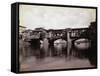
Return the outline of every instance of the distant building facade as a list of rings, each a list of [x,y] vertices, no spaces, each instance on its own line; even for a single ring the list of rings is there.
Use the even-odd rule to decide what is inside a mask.
[[[19,26],[19,34],[23,34],[21,33],[26,30],[26,27],[24,26]]]

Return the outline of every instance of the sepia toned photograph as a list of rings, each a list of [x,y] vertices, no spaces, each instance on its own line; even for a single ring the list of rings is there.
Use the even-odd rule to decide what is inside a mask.
[[[95,7],[79,7],[69,6],[67,7],[63,6],[45,5],[19,4],[19,25],[18,23],[19,33],[19,57],[19,70],[20,72],[35,71],[51,70],[70,69],[79,69],[84,68],[82,69],[89,68],[96,68],[97,66],[97,8]]]

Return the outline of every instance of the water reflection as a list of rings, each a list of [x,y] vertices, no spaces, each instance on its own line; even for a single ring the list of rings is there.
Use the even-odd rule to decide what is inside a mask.
[[[39,39],[34,39],[29,42],[30,41],[26,41],[22,39],[19,40],[19,53],[20,57],[19,58],[21,59],[19,59],[21,63],[24,63],[24,60],[26,63],[28,59],[29,61],[31,57],[33,58],[32,61],[37,64],[37,61],[40,65],[40,62],[46,61],[44,60],[48,58],[53,58],[53,59],[57,58],[61,58],[66,60],[67,59],[71,56],[71,57],[75,58],[76,56],[78,60],[79,58],[82,59],[86,58],[87,60],[88,56],[88,51],[89,53],[88,49],[86,50],[80,50],[76,48],[74,48],[76,47],[72,45],[70,52],[70,55],[68,55],[68,42],[66,40],[62,39],[53,40],[51,39],[52,40],[45,38],[41,40]],[[91,62],[93,61],[88,60]],[[35,62],[34,60],[35,58]]]
[[[42,59],[46,57],[60,56],[64,56],[67,54],[64,52],[68,51],[66,50],[67,46],[66,48],[67,44],[67,42],[65,40],[59,39],[52,42],[52,39],[51,41],[45,38],[42,40],[38,39],[34,39],[30,42],[25,41],[23,40],[19,40],[19,44],[20,48],[19,46],[20,61],[25,60],[25,58],[33,56],[37,59]]]

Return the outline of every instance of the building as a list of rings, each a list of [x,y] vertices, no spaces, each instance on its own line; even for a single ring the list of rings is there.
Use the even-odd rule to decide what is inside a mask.
[[[19,34],[23,34],[21,33],[26,30],[26,27],[24,26],[20,26],[19,24]]]
[[[83,33],[89,29],[87,28],[74,28],[76,29],[72,29],[70,35],[70,36],[72,39],[75,38],[80,38],[82,33]]]

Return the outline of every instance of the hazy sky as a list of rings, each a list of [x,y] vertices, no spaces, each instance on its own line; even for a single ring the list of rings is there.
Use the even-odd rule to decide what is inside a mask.
[[[27,5],[20,5],[20,9],[19,13],[21,14],[19,14],[20,18],[19,16],[20,24],[21,26],[25,26],[29,29],[33,29],[39,27],[44,27],[46,29],[57,29],[72,28],[81,28],[88,27],[90,23],[90,22],[95,21],[96,15],[96,10],[94,9],[79,8],[65,7],[57,7],[47,6],[43,6]]]

